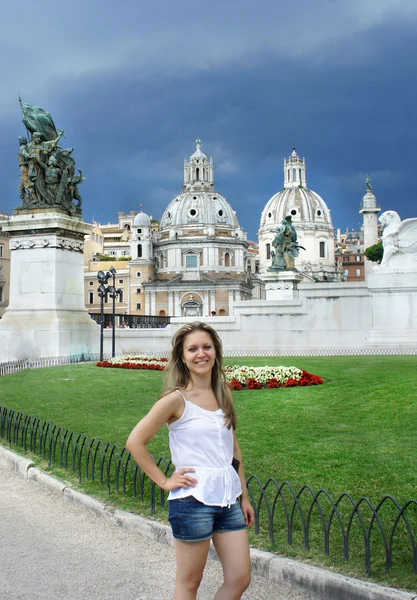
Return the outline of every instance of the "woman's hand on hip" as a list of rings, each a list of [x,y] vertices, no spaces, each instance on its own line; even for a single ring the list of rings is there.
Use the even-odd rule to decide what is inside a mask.
[[[195,469],[190,469],[184,468],[174,473],[171,477],[167,478],[163,485],[161,487],[166,491],[171,491],[180,488],[184,488],[193,487],[199,482],[189,474],[195,472]]]
[[[253,508],[248,499],[242,499],[241,503],[241,507],[247,527],[250,527],[254,524],[255,520],[255,512]]]

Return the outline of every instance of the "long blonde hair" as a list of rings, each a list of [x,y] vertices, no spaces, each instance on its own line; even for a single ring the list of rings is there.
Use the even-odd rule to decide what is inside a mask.
[[[180,328],[173,337],[172,344],[173,348],[165,372],[165,378],[163,396],[176,389],[185,389],[190,381],[190,373],[186,365],[183,360],[183,355],[184,341],[187,335],[196,331],[203,331],[210,335],[215,351],[215,361],[211,375],[211,386],[220,408],[223,410],[228,428],[233,427],[235,430],[237,423],[237,416],[231,398],[231,390],[226,378],[223,368],[223,360],[222,343],[218,334],[213,328],[203,322],[193,322]]]

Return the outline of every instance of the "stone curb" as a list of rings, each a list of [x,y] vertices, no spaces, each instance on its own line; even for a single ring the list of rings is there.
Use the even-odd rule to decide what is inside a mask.
[[[280,585],[309,595],[320,600],[417,600],[417,595],[346,576],[267,552],[251,549],[252,573],[270,580]],[[100,501],[69,487],[61,481],[44,473],[35,467],[35,463],[7,449],[0,445],[0,466],[38,483],[45,487],[50,491],[59,495],[65,500],[85,509],[130,531],[138,533],[143,536],[170,545],[174,544],[170,526],[154,520],[110,507]],[[215,549],[210,547],[210,558],[217,559]]]

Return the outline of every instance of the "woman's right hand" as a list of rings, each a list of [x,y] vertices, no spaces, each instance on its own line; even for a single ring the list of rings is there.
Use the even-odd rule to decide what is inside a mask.
[[[184,468],[174,473],[171,477],[167,478],[163,485],[161,486],[163,490],[167,491],[171,491],[180,488],[184,488],[193,487],[199,482],[189,474],[195,472],[195,469],[190,469]]]

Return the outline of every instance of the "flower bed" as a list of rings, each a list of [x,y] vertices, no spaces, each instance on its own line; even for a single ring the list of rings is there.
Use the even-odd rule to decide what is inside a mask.
[[[154,356],[145,354],[139,354],[137,355],[130,355],[112,358],[113,359],[102,361],[97,363],[98,367],[114,368],[135,369],[154,370],[163,371],[168,360],[165,358],[158,358]]]
[[[254,389],[260,389],[264,388],[271,389],[283,387],[288,387],[318,385],[324,383],[322,378],[295,367],[271,366],[258,367],[248,366],[226,366],[225,369],[226,376],[233,390]],[[132,369],[158,370],[163,371],[168,360],[165,358],[158,358],[154,356],[146,354],[119,356],[96,364],[100,367]]]
[[[238,391],[244,389],[257,389],[266,388],[270,389],[284,387],[306,386],[323,384],[323,379],[304,370],[299,369],[296,367],[285,367],[281,366],[273,367],[267,366],[263,367],[241,366],[227,366],[225,370],[227,378],[232,388]]]

